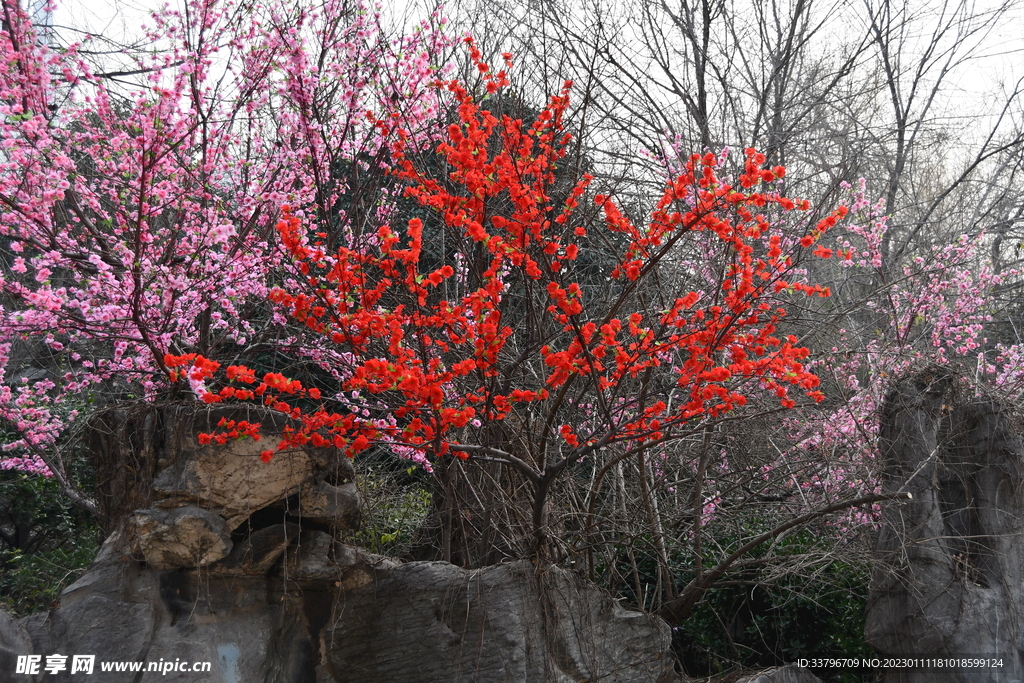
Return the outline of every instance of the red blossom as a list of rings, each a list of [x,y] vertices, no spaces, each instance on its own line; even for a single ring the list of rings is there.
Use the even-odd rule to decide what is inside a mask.
[[[654,442],[672,435],[697,419],[716,418],[747,404],[749,394],[760,391],[773,396],[784,409],[796,405],[790,390],[821,401],[818,378],[805,367],[809,351],[778,332],[787,312],[781,296],[828,296],[828,289],[805,281],[792,269],[795,251],[766,216],[810,208],[807,200],[784,197],[776,190],[785,168],[764,169],[765,155],[748,148],[736,187],[719,176],[719,157],[708,153],[691,157],[684,172],[668,184],[647,225],[637,227],[610,196],[597,193],[592,199],[603,215],[602,225],[578,225],[576,210],[594,178],[585,175],[556,202],[556,169],[567,152],[562,120],[569,105],[568,83],[530,124],[487,112],[460,81],[441,84],[458,105],[459,122],[448,126],[437,148],[447,167],[441,179],[398,150],[395,175],[408,184],[406,193],[435,216],[462,246],[463,273],[450,264],[428,266],[423,254],[425,225],[420,217],[379,229],[377,249],[339,248],[331,257],[303,242],[308,226],[285,206],[276,230],[304,279],[272,291],[269,298],[326,343],[334,344],[349,364],[334,401],[357,395],[346,410],[328,409],[319,391],[278,373],[268,373],[254,390],[225,387],[214,398],[263,398],[264,403],[294,420],[278,447],[332,445],[351,457],[379,443],[424,453],[465,457],[476,427],[526,409],[553,418],[570,412],[574,421],[545,436],[569,453],[583,453],[599,435],[606,441]],[[656,272],[664,256],[679,240],[698,235],[729,258],[715,290],[680,292],[667,310],[629,309],[631,298],[612,309],[595,304],[571,274],[583,247],[578,238],[605,229],[624,245],[610,274],[625,293]],[[653,371],[673,374],[673,400],[654,400],[617,413],[597,428],[583,426],[592,416],[580,410],[558,412],[560,397],[569,387],[584,387],[594,404],[620,397]],[[545,304],[530,323],[552,331],[545,344],[520,340],[527,322],[509,315],[513,286],[538,292]],[[490,92],[506,87],[506,72],[493,73],[471,40],[466,45]],[[169,358],[168,368],[190,365],[195,376],[211,380],[217,365],[199,356]],[[808,248],[846,215],[842,207],[817,223],[798,243]],[[229,381],[256,383],[253,370],[231,365],[225,374]],[[320,402],[314,409],[298,408],[300,398]],[[247,436],[253,432],[233,424],[227,431]],[[533,362],[530,373],[521,371],[524,354]],[[820,246],[814,253],[826,258],[831,252]]]

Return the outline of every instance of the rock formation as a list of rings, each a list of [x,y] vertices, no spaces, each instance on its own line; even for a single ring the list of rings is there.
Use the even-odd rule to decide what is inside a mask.
[[[282,427],[264,415],[265,440],[201,446],[195,436],[223,419],[243,419],[227,410],[178,407],[141,419],[152,477],[118,482],[115,488],[144,507],[123,511],[90,570],[64,591],[58,608],[13,622],[0,612],[0,667],[22,654],[96,655],[96,680],[113,683],[186,680],[190,683],[351,683],[551,681],[657,682],[675,680],[669,627],[657,617],[622,609],[611,597],[567,571],[523,561],[468,571],[442,562],[399,563],[338,542],[331,531],[359,523],[359,501],[349,463],[330,448],[279,452],[269,464],[259,462],[259,452],[271,445]],[[178,668],[165,671],[100,671],[102,662],[149,662]],[[16,675],[12,681],[83,681],[66,670],[54,674]],[[210,662],[210,671],[181,671],[180,663]],[[120,510],[112,499],[105,509]]]
[[[820,683],[820,680],[806,669],[800,667],[795,664],[791,664],[785,666],[767,670],[751,676],[747,676],[737,679],[735,683]]]
[[[954,376],[940,369],[930,369],[900,383],[888,396],[883,409],[880,443],[886,492],[911,492],[913,499],[885,507],[877,544],[866,618],[866,640],[883,655],[918,658],[995,657],[1003,660],[1000,668],[953,667],[885,669],[885,683],[983,683],[1024,679],[1024,535],[1024,500],[1021,488],[1024,481],[1024,446],[1019,425],[1010,410],[991,401],[969,395]]]
[[[22,626],[4,611],[0,609],[0,672],[4,672],[4,674],[13,673],[16,669],[18,657],[34,654],[32,648],[32,641]]]

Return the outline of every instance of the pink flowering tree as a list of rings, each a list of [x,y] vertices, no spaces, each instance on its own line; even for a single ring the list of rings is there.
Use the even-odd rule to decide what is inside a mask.
[[[95,506],[67,480],[60,446],[62,434],[79,416],[92,391],[151,400],[170,390],[164,354],[196,351],[231,358],[275,351],[329,363],[329,352],[304,347],[267,303],[268,285],[287,280],[272,228],[285,202],[300,216],[315,218],[324,241],[353,248],[375,231],[390,206],[386,172],[392,142],[376,121],[399,122],[414,146],[425,140],[439,109],[435,62],[448,43],[433,24],[423,23],[406,35],[388,36],[378,12],[358,2],[330,1],[311,6],[269,3],[256,7],[227,0],[189,0],[180,8],[155,11],[145,36],[157,50],[120,55],[132,66],[113,76],[87,63],[85,46],[45,46],[16,1],[4,0],[0,44],[0,375],[0,417],[8,433],[0,466],[56,476],[69,496],[87,509]]]
[[[724,578],[741,581],[782,576],[784,566],[809,576],[836,560],[853,561],[868,544],[847,541],[869,538],[879,510],[879,495],[877,449],[881,405],[893,382],[924,364],[951,365],[966,377],[1011,396],[1020,392],[1024,357],[1019,346],[995,344],[992,325],[1000,316],[998,292],[1019,279],[1019,272],[995,269],[989,261],[993,241],[985,235],[966,236],[925,247],[904,261],[884,268],[883,243],[889,221],[884,203],[869,201],[870,183],[862,180],[858,188],[847,187],[850,216],[815,244],[813,252],[822,259],[795,259],[793,269],[829,286],[833,295],[791,311],[785,330],[795,332],[814,352],[807,366],[821,378],[825,401],[778,415],[770,405],[752,398],[742,420],[712,426],[696,438],[648,453],[648,473],[638,468],[598,472],[613,480],[614,496],[589,498],[588,514],[596,520],[584,530],[598,530],[602,539],[613,538],[619,550],[598,564],[622,573],[616,586],[627,586],[638,602],[659,603],[656,594],[669,572],[651,571],[652,557],[699,585],[711,585]],[[795,519],[822,532],[809,550],[806,544],[762,546],[764,556],[731,561],[741,549],[784,526],[789,530]],[[698,238],[688,242],[689,250],[673,254],[680,271],[713,291],[714,264]],[[806,517],[852,499],[864,502],[833,516]],[[693,605],[680,598],[670,599],[663,613],[676,618]],[[674,173],[674,165],[653,154],[654,161]],[[653,503],[644,511],[636,501]],[[717,568],[731,564],[726,573],[717,573]]]
[[[833,284],[835,313],[822,312],[818,319],[832,340],[810,364],[822,379],[830,399],[821,407],[787,420],[777,460],[763,465],[762,480],[772,483],[774,496],[784,491],[795,499],[829,500],[854,493],[877,492],[879,418],[882,404],[894,381],[927,364],[955,367],[964,379],[1011,398],[1019,393],[1024,381],[1024,352],[1019,345],[1001,344],[989,339],[993,323],[1000,312],[997,297],[999,289],[1018,279],[1020,273],[1011,269],[997,272],[990,262],[987,235],[961,236],[951,243],[934,245],[904,262],[885,268],[882,246],[888,223],[884,202],[869,202],[865,180],[856,188],[849,188],[852,220],[823,243],[849,257],[828,262],[833,272],[822,278]],[[842,532],[852,532],[875,523],[880,508],[876,504],[873,510],[855,510],[836,522]],[[804,463],[796,477],[790,476],[797,462]],[[778,481],[778,473],[787,473],[784,481]]]

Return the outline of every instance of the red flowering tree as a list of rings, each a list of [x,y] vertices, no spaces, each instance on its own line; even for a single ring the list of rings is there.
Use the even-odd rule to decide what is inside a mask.
[[[763,167],[764,156],[749,148],[734,180],[723,177],[724,160],[712,154],[695,155],[665,189],[645,225],[638,227],[609,195],[589,193],[590,175],[567,182],[559,177],[570,139],[564,130],[570,83],[529,123],[492,113],[457,80],[440,84],[458,101],[458,116],[437,148],[447,174],[427,173],[397,145],[396,174],[407,183],[407,193],[435,215],[382,226],[372,247],[327,249],[309,224],[288,208],[276,229],[292,257],[293,286],[274,288],[269,297],[317,337],[337,348],[339,386],[332,397],[275,372],[258,379],[251,369],[233,364],[220,376],[218,363],[193,354],[166,357],[166,364],[204,386],[204,401],[260,400],[294,419],[278,449],[307,444],[336,446],[351,456],[378,446],[405,453],[429,466],[446,458],[496,463],[516,473],[529,487],[529,533],[519,551],[545,554],[551,551],[550,493],[562,477],[584,465],[590,476],[590,504],[601,495],[605,475],[624,462],[636,462],[644,472],[647,453],[703,431],[755,400],[771,397],[775,410],[791,408],[800,400],[821,401],[818,378],[804,367],[809,351],[783,329],[792,298],[828,297],[828,288],[808,282],[800,264],[809,256],[849,259],[851,254],[818,246],[819,238],[846,215],[845,206],[821,215],[805,200],[786,197],[776,189],[785,169]],[[492,72],[470,41],[470,51],[489,97],[508,85],[507,71]],[[256,425],[229,423],[206,440],[258,435]],[[599,252],[608,257],[605,278],[596,282],[582,267]],[[428,262],[423,252],[427,237],[450,245],[441,261]],[[407,137],[402,127],[380,120],[382,133]]]

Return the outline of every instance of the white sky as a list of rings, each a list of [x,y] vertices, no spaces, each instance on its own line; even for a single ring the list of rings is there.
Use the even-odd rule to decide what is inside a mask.
[[[965,142],[986,128],[985,119],[993,114],[1005,97],[999,97],[999,90],[1006,92],[1014,89],[1024,74],[1024,0],[1012,0],[1016,3],[996,31],[986,37],[980,56],[950,76],[945,87],[943,100],[932,115],[964,120],[964,130],[959,142]],[[113,43],[128,44],[139,38],[141,25],[148,22],[149,13],[163,3],[155,0],[57,0],[58,5],[52,19],[54,26],[65,42],[81,40],[88,34],[109,38],[111,42],[105,45],[101,40],[90,41],[89,49],[99,51],[110,49]],[[416,0],[383,1],[386,12],[415,15]],[[926,15],[942,0],[919,0],[922,13]],[[1000,0],[980,0],[974,4],[977,12],[993,6]],[[47,0],[22,0],[36,7]],[[452,9],[458,7],[458,0],[451,0]]]
[[[150,12],[163,4],[162,0],[57,0],[57,8],[53,15],[53,23],[66,40],[74,40],[73,35],[105,36],[115,42],[129,43],[138,37],[141,25],[147,21]],[[1024,23],[1024,0],[1016,0],[1016,5],[1010,12],[998,31],[989,37],[984,48],[985,56],[977,61],[972,68],[964,69],[952,83],[968,98],[975,98],[1002,82],[1011,85],[1024,75],[1024,32],[1020,31]],[[407,14],[416,0],[398,0],[384,3],[386,12]],[[984,0],[975,4],[979,11],[996,4],[1000,0]],[[25,0],[32,7],[43,5],[48,0]]]

